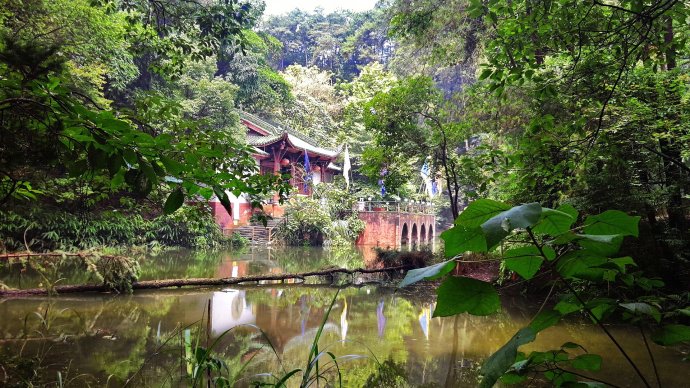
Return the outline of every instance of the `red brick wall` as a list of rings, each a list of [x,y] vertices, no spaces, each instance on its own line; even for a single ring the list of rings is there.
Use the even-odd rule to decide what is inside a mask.
[[[430,225],[434,227],[433,236],[436,237],[435,224],[435,218],[433,215],[411,214],[404,213],[378,212],[360,212],[358,217],[366,223],[365,230],[361,233],[356,242],[357,245],[367,245],[378,246],[384,248],[388,247],[393,248],[399,247],[403,225],[407,223],[408,236],[408,240],[412,239],[412,234],[413,225],[417,224],[417,240],[418,244],[426,244],[427,241],[419,241],[419,236],[422,224],[425,228],[428,240],[429,236],[428,230]]]
[[[267,213],[273,217],[278,218],[283,217],[285,214],[285,209],[283,206],[275,204],[271,204],[269,205],[264,205],[264,209]]]
[[[361,233],[356,242],[357,245],[368,245],[379,246],[384,248],[389,247],[393,248],[398,246],[399,242],[397,226],[399,216],[397,213],[381,212],[359,212],[359,218],[366,223],[365,230]]]

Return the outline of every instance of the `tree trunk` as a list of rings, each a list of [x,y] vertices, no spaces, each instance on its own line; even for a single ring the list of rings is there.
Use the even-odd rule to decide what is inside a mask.
[[[686,223],[682,200],[683,194],[683,173],[680,167],[676,166],[671,160],[664,158],[663,160],[666,185],[671,189],[669,202],[667,207],[669,226],[677,229],[683,234],[686,230]],[[676,56],[674,44],[674,37],[673,20],[669,15],[666,19],[666,30],[664,35],[666,67],[667,71],[673,70],[676,66]],[[659,144],[661,153],[675,160],[682,161],[681,152],[680,148],[677,142],[667,139],[660,139]]]
[[[288,280],[292,279],[304,281],[307,277],[320,276],[326,276],[331,277],[336,274],[341,274],[354,275],[358,273],[366,274],[371,273],[382,273],[399,271],[412,268],[409,266],[398,266],[379,269],[371,269],[359,268],[350,270],[342,268],[337,268],[324,270],[290,274],[278,274],[262,275],[233,278],[201,278],[179,279],[154,280],[135,282],[132,285],[132,289],[157,289],[173,287],[194,286],[205,286],[236,285],[249,282]],[[112,291],[103,285],[88,284],[90,285],[76,285],[56,286],[53,291],[59,294],[83,292],[107,292]],[[49,290],[42,288],[20,290],[14,289],[0,290],[0,297],[13,297],[31,295],[49,295]]]

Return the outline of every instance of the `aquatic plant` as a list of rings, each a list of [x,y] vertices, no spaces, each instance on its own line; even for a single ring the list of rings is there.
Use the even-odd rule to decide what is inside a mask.
[[[337,300],[340,290],[337,290],[333,298],[328,306],[321,323],[312,342],[306,363],[303,368],[296,368],[285,373],[279,377],[272,374],[267,374],[275,380],[275,382],[254,381],[254,387],[274,387],[278,388],[287,387],[287,382],[293,378],[301,375],[301,379],[299,383],[299,388],[307,388],[320,381],[324,381],[327,386],[332,386],[329,377],[332,373],[337,376],[337,380],[332,382],[333,386],[342,387],[343,380],[339,362],[354,360],[365,357],[360,355],[351,355],[337,356],[332,352],[328,350],[328,346],[320,348],[319,343],[330,314]]]
[[[61,332],[63,319],[67,316],[75,314],[69,309],[55,309],[55,300],[49,297],[42,307],[26,315],[23,319],[23,325],[20,336],[12,341],[14,346],[0,348],[0,369],[2,373],[0,380],[0,386],[6,387],[69,386],[89,386],[96,381],[93,375],[82,373],[77,373],[70,358],[56,371],[55,366],[50,360],[55,357],[54,344],[64,341],[69,337],[66,333]],[[36,339],[42,339],[40,346],[30,346],[31,342]]]
[[[101,280],[107,289],[121,293],[132,293],[132,283],[138,280],[140,272],[140,266],[137,259],[125,256],[112,256],[102,257],[98,255],[86,256],[83,259],[91,273]]]

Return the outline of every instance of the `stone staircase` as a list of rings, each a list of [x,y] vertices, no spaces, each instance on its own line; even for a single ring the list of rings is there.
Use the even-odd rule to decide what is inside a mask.
[[[251,245],[267,246],[272,244],[274,229],[284,220],[281,218],[273,218],[268,221],[266,226],[260,223],[254,223],[229,230],[226,230],[226,232],[239,234],[250,241]]]

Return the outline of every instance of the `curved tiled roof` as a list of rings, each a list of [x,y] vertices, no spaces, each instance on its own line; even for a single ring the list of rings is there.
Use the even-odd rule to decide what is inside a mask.
[[[285,139],[289,144],[295,148],[308,150],[308,152],[324,156],[330,158],[335,158],[341,152],[342,148],[334,149],[325,148],[320,146],[316,142],[305,135],[291,128],[281,126],[276,123],[246,112],[240,112],[241,119],[251,123],[256,126],[269,133],[267,136],[247,135],[247,144],[257,147],[266,146]]]

